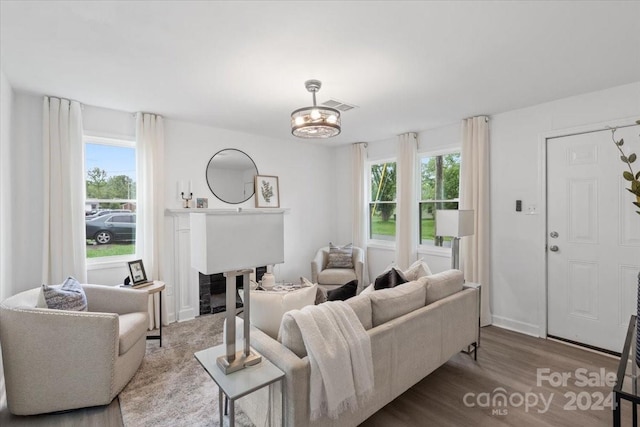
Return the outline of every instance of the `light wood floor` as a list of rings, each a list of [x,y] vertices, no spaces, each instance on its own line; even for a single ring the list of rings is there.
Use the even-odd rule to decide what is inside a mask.
[[[362,427],[387,426],[537,426],[612,426],[612,414],[609,407],[602,410],[565,410],[564,406],[569,402],[564,393],[611,393],[611,387],[576,387],[575,369],[584,368],[590,373],[598,372],[602,367],[608,372],[617,372],[617,359],[551,341],[534,338],[495,327],[482,328],[482,341],[477,363],[471,357],[461,353],[453,357],[450,361],[414,386],[363,423]],[[15,417],[7,412],[4,378],[0,375],[0,426],[71,426],[122,427],[122,421],[119,404],[116,398],[109,406],[84,409],[58,414],[27,417]],[[464,401],[466,393],[474,393],[467,396],[467,402],[477,402],[476,397],[482,393],[492,394],[497,387],[502,387],[515,404],[504,407],[466,407]],[[551,372],[569,372],[573,375],[567,382],[567,387],[552,387],[546,382],[537,387],[537,368],[549,368]],[[525,397],[527,393],[535,393],[551,403],[548,411],[541,413],[545,407],[540,403],[527,411],[524,406],[516,407],[519,402],[517,394]],[[623,407],[623,426],[631,425],[629,404]],[[502,414],[492,413],[494,409],[507,409]]]

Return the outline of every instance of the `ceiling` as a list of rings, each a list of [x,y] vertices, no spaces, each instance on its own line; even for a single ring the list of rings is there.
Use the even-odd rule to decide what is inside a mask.
[[[112,1],[78,2],[1,1],[0,6],[0,66],[15,90],[72,98],[87,104],[131,112],[142,111],[158,113],[170,118],[283,139],[290,139],[290,111],[312,103],[303,83],[310,78],[322,80],[318,103],[333,98],[359,107],[342,114],[342,135],[320,143],[335,144],[386,139],[407,131],[419,131],[454,123],[467,116],[498,113],[587,92],[640,81],[640,2],[593,1],[527,2],[279,1],[210,2],[202,1]]]

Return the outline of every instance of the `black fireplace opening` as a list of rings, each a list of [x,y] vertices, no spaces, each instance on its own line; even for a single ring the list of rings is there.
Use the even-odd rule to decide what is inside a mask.
[[[222,312],[226,310],[226,279],[223,273],[219,273],[208,275],[199,273],[199,287],[200,315]],[[243,304],[239,294],[239,290],[243,289],[243,276],[236,276],[236,308],[242,308]],[[256,274],[256,281],[260,281],[266,270],[266,266],[255,268]]]

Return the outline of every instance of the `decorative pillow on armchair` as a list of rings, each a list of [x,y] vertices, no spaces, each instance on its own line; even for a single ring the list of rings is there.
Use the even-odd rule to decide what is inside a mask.
[[[52,309],[76,311],[87,311],[88,309],[87,301],[85,293],[80,283],[74,277],[68,277],[62,285],[63,286],[48,286],[44,284],[42,286],[42,294],[46,303],[47,308]]]
[[[326,268],[345,268],[352,269],[354,268],[353,261],[353,245],[351,244],[345,245],[341,247],[333,245],[331,242],[329,246],[328,262]]]

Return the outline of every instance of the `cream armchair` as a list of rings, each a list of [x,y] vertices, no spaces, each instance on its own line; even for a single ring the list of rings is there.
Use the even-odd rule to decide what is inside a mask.
[[[354,269],[342,268],[326,268],[328,262],[329,246],[318,249],[314,259],[311,263],[311,274],[313,283],[317,283],[327,290],[333,289],[343,285],[355,279],[358,279],[358,284],[357,293],[359,294],[364,287],[363,279],[364,261],[364,252],[361,248],[355,247],[352,248],[352,258]]]
[[[88,312],[55,310],[37,307],[40,288],[25,291],[9,298],[0,304],[0,334],[8,410],[15,415],[29,415],[109,404],[131,379],[140,365],[145,354],[146,344],[148,293],[144,291],[97,285],[83,285],[88,304]]]

